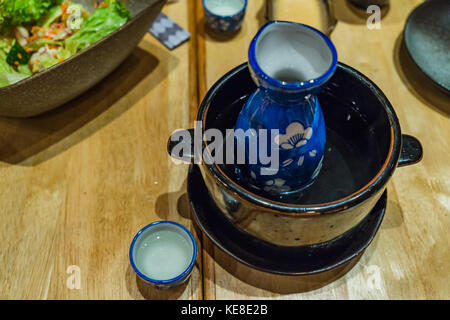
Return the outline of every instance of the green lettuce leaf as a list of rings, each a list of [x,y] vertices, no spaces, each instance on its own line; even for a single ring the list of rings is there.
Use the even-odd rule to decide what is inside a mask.
[[[12,46],[7,56],[6,61],[11,65],[15,64],[19,65],[23,65],[27,64],[29,59],[30,59],[30,56],[20,44],[16,41],[14,41]]]
[[[13,67],[9,65],[6,61],[6,56],[3,55],[3,58],[1,53],[0,55],[0,74],[14,72],[14,71]]]
[[[48,11],[51,7],[59,4],[62,0],[0,0],[0,31],[3,31],[9,28],[10,29],[18,25],[24,24],[37,21],[48,13]]]
[[[24,75],[26,75],[31,76],[32,74],[32,73],[28,65],[21,65],[17,67],[18,71],[18,72]]]
[[[50,24],[62,16],[62,11],[60,6],[55,6],[51,8],[50,8],[45,16],[41,18],[38,24],[39,25],[46,28],[50,26]]]
[[[87,12],[84,7],[80,4],[72,2],[68,2],[67,11],[72,25],[83,25],[87,20],[87,16],[82,15],[83,12]],[[37,23],[41,26],[47,28],[56,20],[62,16],[61,6],[56,6],[51,8],[50,8],[46,16]],[[76,19],[74,18],[77,14],[81,15]]]
[[[10,85],[23,79],[31,75],[31,71],[27,65],[19,65],[17,71],[6,61],[7,57],[7,54],[10,50],[12,46],[12,41],[8,39],[0,39],[0,88]]]
[[[6,61],[6,57],[2,57],[2,55],[0,52],[0,88],[3,87],[10,85],[23,79],[29,76],[30,73],[29,68],[28,70],[28,74],[25,73],[26,69],[21,70],[23,73],[15,71],[14,68],[9,65]],[[26,68],[27,68],[29,67],[27,65]]]
[[[5,73],[1,74],[0,72],[0,87],[3,87],[11,85],[24,79],[28,77],[29,77],[29,75],[16,72],[13,72],[9,73]]]
[[[41,50],[33,54],[30,60],[29,64],[33,73],[39,72],[52,66],[64,60],[68,59],[71,55],[69,51],[62,47],[51,49],[46,47]]]
[[[131,17],[129,12],[123,3],[117,0],[105,0],[100,7],[98,7],[81,28],[80,31],[65,40],[66,48],[73,54],[100,40],[126,23]]]
[[[4,39],[0,39],[0,60],[2,59],[6,59],[6,57],[13,43],[13,39],[3,38]]]

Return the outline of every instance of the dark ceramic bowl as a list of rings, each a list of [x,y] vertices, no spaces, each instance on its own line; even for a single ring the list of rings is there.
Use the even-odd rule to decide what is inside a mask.
[[[73,99],[99,82],[115,69],[132,51],[145,34],[160,11],[166,0],[127,0],[126,5],[132,16],[131,20],[121,27],[101,40],[66,60],[54,66],[10,86],[0,88],[0,116],[15,117],[28,117],[37,115],[53,109]],[[93,11],[92,0],[82,0],[74,2],[82,3],[89,11]]]
[[[208,195],[208,191],[205,185],[199,169],[197,165],[191,164],[188,175],[187,184],[187,190],[192,209],[191,215],[202,232],[221,250],[236,260],[252,268],[268,273],[292,276],[316,274],[334,269],[347,264],[352,265],[351,261],[356,262],[373,240],[383,220],[387,203],[387,191],[385,191],[371,212],[354,228],[345,233],[337,239],[320,244],[300,246],[280,246],[258,239],[234,226],[230,221],[217,207],[212,199]]]
[[[422,154],[421,144],[415,138],[401,134],[399,122],[392,106],[378,87],[362,74],[346,65],[339,63],[335,74],[319,95],[327,128],[327,141],[323,167],[316,181],[300,200],[293,203],[280,202],[241,184],[235,173],[235,166],[203,162],[200,169],[208,191],[219,209],[236,227],[259,239],[283,246],[298,246],[322,243],[336,238],[358,225],[374,207],[384,191],[387,183],[397,167],[414,163],[420,161]],[[256,88],[246,63],[231,71],[218,81],[209,91],[201,104],[197,118],[202,124],[202,132],[210,128],[216,128],[223,132],[233,127],[239,113],[248,98]],[[194,154],[175,154],[174,148],[178,143],[175,138],[171,138],[168,145],[169,153],[174,157],[186,160],[192,160]],[[202,138],[203,153],[207,160],[211,153],[207,142]],[[189,134],[195,135],[192,129]]]

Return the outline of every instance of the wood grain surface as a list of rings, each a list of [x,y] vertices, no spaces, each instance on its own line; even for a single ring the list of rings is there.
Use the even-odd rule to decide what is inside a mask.
[[[136,232],[151,221],[166,219],[174,220],[195,229],[190,219],[190,208],[186,193],[187,166],[173,163],[167,155],[166,141],[175,129],[192,127],[198,104],[208,88],[226,72],[247,60],[247,48],[256,31],[266,22],[266,1],[250,0],[242,29],[233,35],[217,36],[204,27],[201,0],[182,0],[166,5],[163,11],[192,34],[191,40],[171,52],[148,34],[128,59],[105,80],[85,94],[53,112],[30,119],[0,119],[0,299],[257,299],[264,298],[287,299],[390,299],[448,298],[450,293],[450,233],[450,164],[449,159],[450,123],[450,100],[424,77],[410,60],[402,44],[402,31],[407,15],[421,0],[396,0],[384,11],[380,30],[369,30],[366,26],[367,13],[355,8],[345,0],[333,0],[333,12],[338,21],[331,36],[338,50],[340,60],[358,69],[374,81],[385,93],[395,108],[404,132],[420,139],[424,148],[424,159],[417,165],[398,169],[388,186],[388,208],[381,228],[373,243],[359,260],[333,271],[309,277],[280,277],[249,269],[224,254],[205,237],[195,231],[200,250],[191,280],[176,290],[160,291],[150,289],[137,279],[127,260],[129,245]],[[77,265],[81,273],[81,289],[69,289],[67,267]],[[297,21],[302,21],[318,15],[313,7],[298,12]]]
[[[127,60],[103,82],[72,102],[50,113],[31,119],[0,119],[0,299],[165,299],[169,298],[202,299],[201,262],[199,257],[190,282],[181,288],[164,292],[150,289],[137,279],[129,264],[128,251],[132,239],[139,229],[156,220],[171,219],[190,226],[188,201],[185,195],[187,166],[173,164],[167,154],[166,145],[169,135],[176,129],[189,126],[190,110],[195,110],[197,90],[194,40],[170,52],[148,33]],[[192,18],[193,4],[190,0],[166,5],[163,11],[184,28],[191,31],[195,26]],[[66,283],[70,275],[65,272],[70,265],[79,266],[81,274],[81,289],[69,290]]]

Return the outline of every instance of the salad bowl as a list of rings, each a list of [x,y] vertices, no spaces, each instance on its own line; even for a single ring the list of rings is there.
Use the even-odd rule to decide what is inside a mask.
[[[21,118],[34,116],[44,113],[60,106],[86,91],[102,80],[123,62],[141,40],[167,0],[127,0],[125,4],[131,15],[131,19],[125,24],[97,42],[67,59],[51,67],[13,84],[5,87],[0,88],[0,116]],[[95,9],[91,0],[75,0],[74,2],[82,4],[90,13]]]

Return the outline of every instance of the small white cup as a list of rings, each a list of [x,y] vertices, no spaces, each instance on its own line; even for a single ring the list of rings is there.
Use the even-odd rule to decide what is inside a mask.
[[[139,231],[134,238],[131,244],[129,254],[130,262],[132,267],[138,276],[145,282],[158,289],[169,289],[181,285],[189,279],[194,265],[197,253],[196,243],[191,232],[182,225],[172,221],[158,221],[148,225]]]

